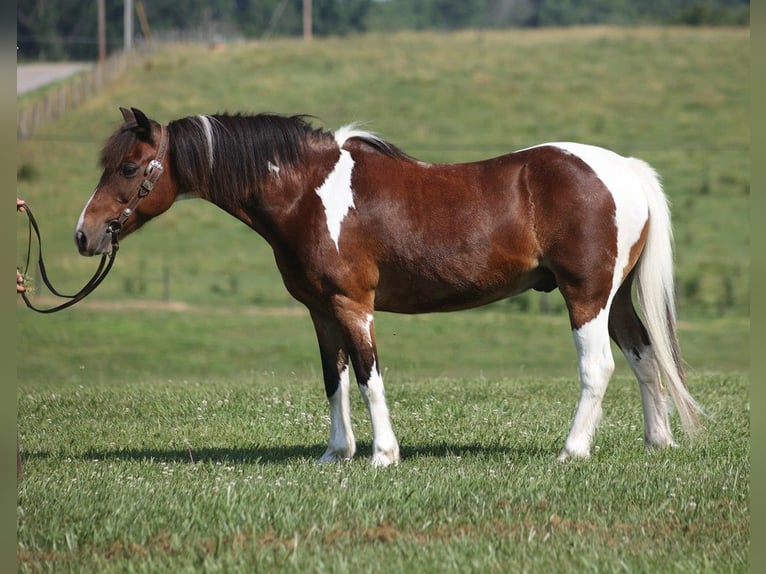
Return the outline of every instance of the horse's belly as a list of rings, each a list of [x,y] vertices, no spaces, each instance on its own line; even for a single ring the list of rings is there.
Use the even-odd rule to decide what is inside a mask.
[[[438,276],[428,276],[413,274],[403,270],[381,269],[379,282],[375,294],[375,308],[382,311],[412,314],[466,309],[484,305],[534,288],[547,291],[555,287],[555,282],[551,284],[550,272],[541,268],[535,268],[521,271],[509,269],[469,276],[444,277],[442,273]]]

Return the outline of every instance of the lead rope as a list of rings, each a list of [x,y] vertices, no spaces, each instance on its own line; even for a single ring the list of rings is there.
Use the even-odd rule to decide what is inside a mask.
[[[69,307],[80,301],[93,292],[104,279],[112,268],[119,246],[118,242],[119,226],[109,226],[108,231],[111,235],[112,248],[109,254],[103,254],[101,260],[95,273],[82,289],[73,295],[64,295],[53,286],[48,277],[46,268],[43,260],[41,236],[37,222],[28,205],[24,205],[24,211],[28,214],[29,226],[29,240],[24,275],[28,271],[31,259],[33,232],[37,239],[38,247],[38,264],[42,281],[54,295],[69,300],[50,308],[40,308],[33,304],[25,291],[19,292],[27,307],[39,313],[47,314],[59,311]]]

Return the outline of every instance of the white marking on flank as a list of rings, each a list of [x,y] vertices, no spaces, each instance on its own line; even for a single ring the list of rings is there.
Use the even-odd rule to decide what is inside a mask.
[[[213,145],[214,141],[213,138],[212,125],[210,119],[205,115],[199,115],[198,117],[202,126],[206,138],[208,153],[209,165],[212,170],[213,167]]]
[[[339,252],[339,239],[342,223],[350,208],[355,208],[351,184],[354,165],[353,159],[347,150],[340,149],[340,156],[336,164],[321,186],[315,190],[322,202],[325,210],[326,224],[332,240]]]
[[[638,240],[649,215],[646,194],[641,185],[641,181],[629,167],[628,159],[614,152],[597,146],[568,142],[556,142],[541,145],[554,146],[578,157],[591,168],[612,195],[615,206],[615,223],[617,230],[617,253],[613,275],[612,293],[623,281],[623,273],[628,263],[631,248]]]
[[[267,164],[268,170],[277,177],[278,177],[280,173],[280,169],[278,165],[275,164],[268,160]]]

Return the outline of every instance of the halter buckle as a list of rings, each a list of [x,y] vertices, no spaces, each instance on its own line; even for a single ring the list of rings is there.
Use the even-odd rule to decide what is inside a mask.
[[[138,192],[138,197],[142,198],[149,194],[153,188],[154,184],[150,179],[145,179],[142,183],[140,188]]]
[[[158,174],[161,175],[164,169],[160,161],[154,159],[149,162],[145,171],[146,177],[156,170],[160,173]]]

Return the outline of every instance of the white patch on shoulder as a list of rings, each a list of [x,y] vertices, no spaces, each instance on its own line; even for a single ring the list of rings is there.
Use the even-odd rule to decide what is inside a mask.
[[[617,256],[613,273],[613,292],[621,285],[623,272],[628,263],[631,248],[638,240],[649,215],[647,199],[640,180],[629,166],[628,159],[614,152],[597,146],[567,142],[541,144],[556,147],[578,157],[588,165],[611,193],[615,204],[615,221],[618,235]]]
[[[339,252],[339,239],[342,223],[351,208],[355,208],[351,183],[354,161],[350,153],[346,150],[341,148],[339,158],[336,164],[321,186],[315,190],[322,201],[325,210],[326,224],[332,240]]]

